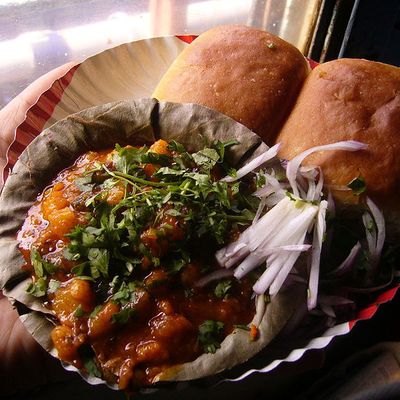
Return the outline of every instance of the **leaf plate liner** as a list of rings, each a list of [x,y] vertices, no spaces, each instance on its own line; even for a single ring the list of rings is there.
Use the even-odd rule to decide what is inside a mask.
[[[236,139],[240,144],[232,147],[227,154],[228,161],[235,166],[266,151],[267,147],[258,136],[242,125],[215,111],[198,105],[159,102],[155,98],[115,102],[90,108],[61,120],[42,132],[22,153],[7,181],[0,197],[0,256],[3,262],[0,267],[0,286],[21,315],[20,319],[31,334],[47,351],[57,356],[49,335],[54,325],[47,310],[38,299],[26,293],[25,289],[31,280],[29,273],[21,268],[25,262],[19,250],[16,235],[22,224],[30,207],[35,201],[39,193],[50,183],[57,173],[74,163],[78,156],[90,150],[113,148],[115,143],[137,145],[150,144],[159,138],[181,142],[191,153],[197,151],[217,140]],[[238,329],[226,337],[216,354],[203,354],[194,361],[170,368],[157,376],[156,381],[192,380],[215,374],[248,360],[274,339],[294,313],[305,302],[306,288],[302,284],[278,294],[270,303],[265,304],[264,297],[258,299],[254,323],[258,326],[260,335],[256,341],[250,341],[248,332]],[[101,383],[99,379],[86,376],[88,382],[94,384]]]

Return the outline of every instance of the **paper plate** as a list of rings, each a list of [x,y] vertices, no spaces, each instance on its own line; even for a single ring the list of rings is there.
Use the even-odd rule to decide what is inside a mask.
[[[195,36],[170,36],[141,40],[121,45],[89,58],[80,64],[74,67],[65,75],[53,83],[52,87],[41,95],[36,104],[28,110],[25,121],[17,128],[15,137],[7,152],[7,165],[3,171],[4,181],[20,154],[27,145],[43,130],[62,118],[91,106],[124,99],[150,97],[158,82],[174,59],[190,42],[194,40]],[[367,307],[359,311],[357,317],[353,320],[339,324],[327,330],[320,336],[312,339],[303,347],[291,350],[286,357],[274,360],[261,369],[252,369],[228,381],[238,381],[256,372],[265,373],[274,369],[283,362],[294,362],[300,359],[307,350],[314,349],[320,349],[326,347],[334,337],[348,333],[358,321],[372,318],[379,305],[393,299],[400,285],[396,283],[389,289],[379,295],[374,302]],[[314,67],[317,63],[310,61],[310,66]],[[99,383],[94,381],[90,383]]]

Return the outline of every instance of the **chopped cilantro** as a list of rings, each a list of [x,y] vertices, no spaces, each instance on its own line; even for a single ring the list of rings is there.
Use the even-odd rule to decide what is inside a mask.
[[[75,180],[74,182],[76,187],[83,192],[87,192],[93,190],[94,184],[92,181],[93,175],[93,173],[90,173],[76,179]]]
[[[355,178],[349,183],[348,183],[347,187],[351,189],[354,195],[360,195],[365,192],[367,188],[366,185],[365,179],[361,176],[360,176],[356,178]]]
[[[218,141],[214,143],[214,147],[215,149],[218,153],[221,161],[224,161],[225,159],[225,155],[226,149],[234,145],[240,144],[239,143],[239,142],[235,140],[231,140],[224,142]]]
[[[98,278],[102,276],[106,278],[108,277],[109,253],[106,249],[94,248],[90,248],[88,253],[88,257],[90,265],[91,274],[93,278]]]
[[[36,281],[30,283],[26,290],[26,292],[36,297],[42,297],[46,295],[46,281],[44,278],[40,278]]]
[[[198,239],[208,237],[216,246],[225,244],[231,229],[239,224],[248,224],[254,216],[260,199],[242,192],[239,182],[228,183],[215,180],[211,171],[216,164],[220,165],[225,172],[230,167],[224,163],[227,148],[238,143],[237,141],[219,142],[190,155],[182,145],[176,142],[169,143],[172,156],[161,155],[148,151],[147,147],[137,148],[116,146],[112,164],[99,164],[94,174],[100,174],[102,178],[95,181],[93,195],[85,203],[90,215],[87,225],[75,227],[67,236],[71,241],[64,251],[65,258],[78,263],[71,269],[76,276],[87,276],[97,280],[114,276],[131,277],[146,258],[153,267],[163,265],[167,273],[177,273],[188,264],[188,257],[179,252]],[[144,232],[153,227],[157,233],[154,243],[157,247],[159,241],[165,241],[168,245],[168,252],[160,256],[152,251],[151,244],[145,244],[141,238]],[[114,186],[119,182],[125,186],[125,192],[119,203],[112,205],[107,203],[108,187]],[[154,163],[161,166],[153,176],[159,180],[149,180],[143,172],[143,163]],[[185,232],[181,239],[170,240],[177,226]],[[123,291],[114,299],[122,302],[126,296]],[[43,261],[37,264],[39,274],[43,268]],[[171,218],[178,220],[179,226],[175,223]]]
[[[41,278],[48,274],[53,274],[58,268],[59,267],[51,263],[44,260],[37,249],[32,249],[30,254],[32,266],[33,266],[35,274],[38,278]]]
[[[130,320],[136,315],[136,311],[135,309],[130,307],[127,307],[122,309],[117,313],[112,315],[112,322],[115,323],[122,325],[127,323]]]
[[[186,150],[184,146],[178,142],[174,140],[171,140],[168,145],[168,149],[173,152],[182,153],[186,152]]]
[[[199,151],[199,152],[192,154],[193,159],[197,165],[198,166],[203,168],[207,170],[211,170],[220,159],[220,156],[216,150],[208,148],[204,149]]]
[[[82,346],[78,348],[78,353],[83,364],[88,374],[95,377],[102,378],[102,373],[100,369],[95,360],[95,354],[92,348],[88,345],[82,345]]]
[[[97,305],[90,314],[89,317],[92,318],[96,317],[96,315],[100,312],[103,307],[102,305]]]
[[[168,155],[164,154],[160,154],[153,152],[150,151],[142,155],[141,160],[142,163],[148,163],[157,165],[166,166],[170,164],[170,158]]]
[[[218,348],[220,348],[220,341],[224,326],[224,323],[220,321],[206,320],[199,327],[198,339],[203,348],[206,353],[215,353]]]
[[[54,293],[58,290],[61,285],[61,282],[57,280],[51,278],[48,284],[48,292],[50,293]]]
[[[110,284],[112,295],[112,300],[122,305],[124,305],[130,302],[134,302],[136,295],[136,290],[139,288],[143,288],[143,283],[138,281],[128,281],[130,282],[122,281],[119,276],[115,276]]]
[[[81,305],[80,305],[75,309],[74,314],[74,315],[76,318],[80,318],[84,316],[85,314],[85,313]]]
[[[230,280],[224,280],[220,282],[219,282],[215,288],[214,292],[216,296],[220,298],[224,298],[228,297],[230,291],[232,287],[232,281]]]
[[[193,297],[195,293],[193,288],[188,288],[190,289],[185,289],[184,293],[186,298],[189,298]]]

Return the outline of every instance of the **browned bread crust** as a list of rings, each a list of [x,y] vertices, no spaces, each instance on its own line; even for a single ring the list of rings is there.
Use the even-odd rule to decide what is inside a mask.
[[[264,31],[244,26],[229,25],[216,27],[202,34],[179,55],[161,80],[153,93],[153,97],[164,101],[198,103],[219,111],[240,122],[261,136],[267,144],[271,144],[282,125],[290,110],[303,82],[309,71],[308,63],[300,52],[293,46],[281,39]]]
[[[400,68],[380,63],[363,60],[349,59],[341,59],[322,64],[313,70],[307,79],[292,111],[276,141],[281,143],[280,157],[290,159],[299,153],[313,146],[345,140],[356,140],[369,144],[368,149],[354,153],[339,151],[320,152],[307,158],[304,163],[322,166],[326,183],[333,185],[346,185],[353,179],[361,175],[366,181],[368,195],[377,200],[381,206],[400,209],[398,198],[400,191]],[[357,202],[357,196],[343,196],[343,192],[333,191],[336,196],[349,203]]]

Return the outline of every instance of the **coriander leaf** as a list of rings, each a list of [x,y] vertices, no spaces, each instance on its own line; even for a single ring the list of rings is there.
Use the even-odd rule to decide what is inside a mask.
[[[365,192],[367,188],[366,185],[365,179],[361,176],[360,176],[356,178],[355,178],[349,183],[348,183],[347,187],[351,189],[354,195],[360,195]]]
[[[236,178],[237,176],[237,170],[234,168],[229,168],[227,172],[227,174],[231,177]]]
[[[74,182],[75,185],[80,191],[85,192],[93,191],[94,183],[92,183],[93,173],[80,177],[75,179]]]
[[[165,214],[170,216],[177,217],[184,215],[179,210],[175,209],[167,209],[169,210],[165,211]]]
[[[266,177],[263,173],[257,173],[256,178],[256,186],[257,188],[261,188],[261,187],[265,186],[266,182],[267,182]]]
[[[61,285],[61,282],[57,280],[51,279],[50,280],[48,284],[48,292],[50,293],[54,293],[58,290]]]
[[[131,291],[128,285],[124,282],[123,281],[118,290],[115,291],[112,297],[112,301],[113,299],[114,301],[122,304],[126,304],[130,299],[131,295]],[[113,290],[115,290],[114,287]]]
[[[171,140],[168,145],[168,149],[173,152],[182,153],[186,152],[186,150],[184,146],[178,142],[174,140]]]
[[[30,283],[26,290],[26,292],[36,297],[42,297],[46,295],[46,281],[44,278],[40,278],[36,281]]]
[[[85,275],[85,270],[89,263],[85,262],[83,262],[73,267],[71,270],[72,273],[79,277]]]
[[[141,160],[142,163],[147,163],[155,165],[160,165],[164,167],[169,165],[170,163],[170,158],[169,156],[165,154],[161,154],[150,151],[142,155]]]
[[[203,348],[206,353],[215,353],[218,348],[220,348],[220,341],[222,333],[223,333],[224,323],[220,321],[206,320],[199,327],[198,339]]]
[[[199,185],[201,185],[206,186],[210,181],[210,177],[208,174],[192,172],[188,172],[184,174],[184,176],[193,180]]]
[[[193,288],[188,288],[190,289],[185,289],[184,292],[184,294],[186,298],[190,298],[194,296],[195,293]]]
[[[32,249],[31,254],[31,262],[35,272],[36,276],[40,278],[45,276],[47,274],[52,274],[59,268],[55,264],[48,262],[44,260],[43,259],[38,250],[34,249]]]
[[[125,324],[136,315],[136,311],[135,309],[130,307],[125,307],[127,308],[124,308],[120,311],[112,316],[112,323],[116,323],[121,325]]]
[[[196,153],[193,153],[192,156],[195,162],[198,166],[203,168],[207,170],[211,170],[219,160],[221,158],[220,157],[217,151],[213,149],[207,148],[206,148]]]
[[[228,295],[232,287],[232,281],[230,280],[225,280],[220,282],[219,282],[215,288],[214,293],[216,297],[222,298],[226,298]]]
[[[94,281],[93,277],[82,275],[78,276],[76,276],[76,279],[78,279],[86,281],[90,281],[94,282],[95,280]]]
[[[173,258],[167,266],[167,273],[170,274],[175,274],[179,272],[187,265],[188,261],[182,258],[178,258],[178,259]]]
[[[159,178],[174,177],[179,177],[184,175],[186,171],[187,170],[183,169],[177,170],[170,167],[161,167],[158,171],[153,174],[153,176]]]
[[[83,364],[88,374],[95,377],[102,378],[102,373],[95,359],[95,355],[93,350],[90,346],[86,345],[82,345],[82,346],[78,348],[78,353]]]
[[[85,314],[84,310],[83,309],[81,303],[75,310],[73,315],[75,316],[73,317],[79,318],[83,317]]]
[[[235,140],[231,140],[225,142],[217,141],[217,142],[213,144],[213,146],[216,150],[218,153],[221,161],[223,161],[225,157],[225,152],[228,147],[239,144],[239,142]]]
[[[90,318],[94,318],[101,310],[104,307],[101,305],[97,305],[90,314],[89,316]]]
[[[83,364],[89,375],[99,378],[102,378],[102,373],[94,359],[86,359]]]
[[[113,160],[116,169],[121,172],[127,174],[131,171],[132,167],[137,166],[141,163],[142,157],[145,152],[148,148],[143,147],[139,149],[132,147],[122,147],[117,144],[115,148],[116,148],[117,154],[114,155]]]
[[[42,278],[44,275],[43,265],[41,256],[38,250],[34,249],[32,249],[30,255],[31,263],[34,269],[35,274],[38,278]]]
[[[88,252],[88,257],[90,265],[91,274],[94,279],[99,278],[101,275],[106,278],[108,277],[109,255],[108,249],[92,248]]]

